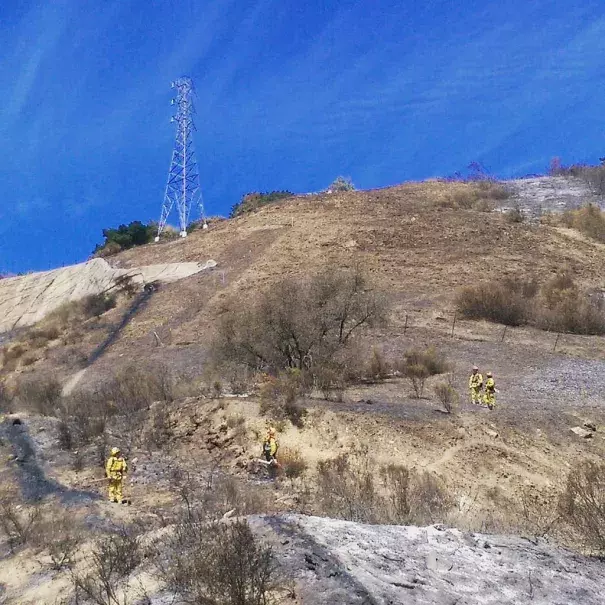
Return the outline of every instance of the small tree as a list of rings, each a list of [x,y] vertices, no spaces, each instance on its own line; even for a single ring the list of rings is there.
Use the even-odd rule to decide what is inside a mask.
[[[447,412],[451,413],[455,404],[457,403],[459,396],[455,389],[448,383],[443,382],[435,385],[434,390],[435,394]]]
[[[338,176],[330,185],[326,190],[333,192],[350,191],[354,191],[355,187],[350,177]]]
[[[403,361],[400,365],[400,373],[409,380],[412,386],[416,398],[422,398],[426,379],[434,375],[442,374],[448,370],[449,366],[443,354],[439,353],[434,347],[430,347],[424,351],[412,350],[405,353]]]
[[[404,375],[411,383],[416,398],[420,398],[423,396],[424,388],[426,380],[429,376],[429,372],[425,366],[420,364],[413,364],[409,365],[404,365]]]
[[[264,369],[275,373],[281,369],[293,368],[310,371],[329,363],[341,352],[349,346],[355,334],[365,327],[385,322],[387,307],[384,297],[371,288],[364,276],[358,271],[351,272],[329,269],[311,278],[304,280],[285,279],[278,283],[269,291],[263,293],[255,304],[250,305],[247,300],[233,300],[219,326],[218,337],[214,344],[214,350],[219,362],[234,362],[243,364],[253,369]]]
[[[116,228],[103,229],[102,233],[105,241],[101,244],[97,245],[93,252],[94,255],[102,256],[107,254],[110,251],[119,251],[146,244],[152,242],[158,226],[154,223],[145,224],[139,221],[133,221],[127,225],[123,224]]]

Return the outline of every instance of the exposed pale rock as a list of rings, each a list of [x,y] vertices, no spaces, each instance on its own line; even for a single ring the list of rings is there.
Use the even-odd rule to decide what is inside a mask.
[[[216,266],[216,261],[210,260],[203,264],[194,262],[160,264],[131,269],[117,269],[112,267],[104,259],[96,258],[87,262],[50,271],[36,273],[0,280],[0,333],[35,324],[64,303],[79,300],[87,296],[116,290],[125,279],[141,287],[149,283],[156,282],[167,283],[179,280]]]

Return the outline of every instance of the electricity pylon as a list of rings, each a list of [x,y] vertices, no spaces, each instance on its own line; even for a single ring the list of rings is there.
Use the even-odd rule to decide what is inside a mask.
[[[189,218],[192,209],[199,205],[201,218],[204,219],[204,215],[200,184],[199,172],[196,160],[192,133],[196,130],[193,118],[195,112],[193,102],[194,89],[192,80],[188,77],[182,77],[171,83],[172,88],[176,89],[177,94],[171,103],[177,107],[176,115],[171,118],[171,122],[177,123],[175,140],[157,235],[155,242],[159,241],[160,236],[166,226],[168,217],[174,205],[176,205],[179,219],[180,237],[186,237]]]

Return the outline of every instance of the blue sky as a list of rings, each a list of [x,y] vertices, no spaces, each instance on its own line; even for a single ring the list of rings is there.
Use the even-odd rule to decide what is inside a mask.
[[[597,162],[605,153],[605,3],[600,0],[510,0],[506,3],[483,0],[305,0],[2,0],[0,7],[0,89],[3,93],[0,118],[0,272],[46,269],[86,259],[104,228],[137,219],[145,221],[159,218],[174,133],[170,120],[171,80],[189,74],[197,87],[196,146],[207,213],[226,214],[245,192],[282,189],[300,192],[320,190],[339,174],[349,175],[360,189],[455,173],[477,160],[502,177],[543,171],[553,155],[567,162]]]

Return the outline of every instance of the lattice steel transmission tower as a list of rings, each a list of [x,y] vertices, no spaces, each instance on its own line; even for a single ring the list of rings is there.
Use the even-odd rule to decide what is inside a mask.
[[[166,226],[168,217],[172,209],[176,205],[179,219],[180,237],[187,237],[187,227],[192,209],[199,206],[201,218],[204,222],[203,227],[208,228],[204,218],[199,172],[196,160],[192,133],[196,130],[193,118],[195,112],[193,103],[194,89],[192,80],[188,77],[181,77],[172,83],[172,88],[176,89],[177,94],[171,103],[177,107],[176,115],[172,117],[171,121],[177,124],[175,140],[157,235],[155,242],[159,241],[160,236]]]

